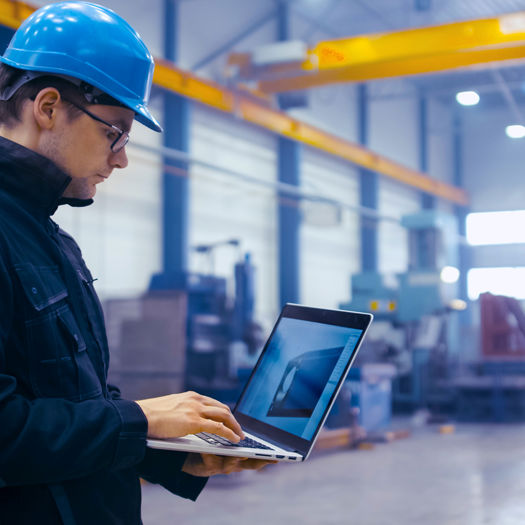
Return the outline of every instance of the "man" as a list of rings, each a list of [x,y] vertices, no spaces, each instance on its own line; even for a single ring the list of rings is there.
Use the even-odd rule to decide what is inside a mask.
[[[0,524],[140,524],[140,476],[186,498],[196,499],[210,475],[264,466],[265,462],[151,450],[146,448],[146,437],[175,437],[208,430],[238,443],[244,434],[226,405],[191,392],[134,402],[122,399],[117,388],[106,383],[109,357],[103,318],[90,273],[74,240],[49,218],[60,204],[83,206],[91,204],[97,185],[107,179],[115,168],[125,168],[128,162],[125,148],[134,118],[157,132],[162,130],[147,108],[154,62],[142,40],[124,20],[106,8],[82,2],[66,2],[47,6],[35,12],[18,30],[1,60],[0,73]]]

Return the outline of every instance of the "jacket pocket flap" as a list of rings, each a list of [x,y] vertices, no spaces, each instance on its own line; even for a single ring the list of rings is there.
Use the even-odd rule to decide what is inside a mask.
[[[26,296],[29,301],[36,310],[40,311],[49,306],[67,297],[68,293],[65,285],[60,276],[58,266],[52,266],[42,267],[29,264],[16,264],[15,270],[20,280]]]
[[[72,338],[75,342],[78,353],[79,352],[86,350],[86,344],[83,338],[77,323],[71,311],[67,308],[68,309],[60,309],[58,312],[58,316],[63,325],[66,329]]]

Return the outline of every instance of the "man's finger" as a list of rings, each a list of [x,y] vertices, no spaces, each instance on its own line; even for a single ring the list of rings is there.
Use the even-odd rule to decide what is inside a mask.
[[[216,434],[237,444],[240,440],[240,436],[238,435],[232,430],[219,421],[214,421],[210,419],[202,419],[199,432],[207,432]]]
[[[244,438],[244,434],[240,425],[235,419],[229,410],[225,410],[219,407],[206,407],[202,412],[202,416],[215,421],[221,423],[232,430],[236,434],[242,439]]]
[[[213,398],[206,396],[200,395],[201,400],[202,404],[208,406],[212,406],[226,409],[230,411],[231,412],[230,408],[225,404]]]
[[[242,468],[242,469],[255,470],[259,470],[270,464],[274,464],[278,463],[277,461],[269,460],[265,460],[253,459],[249,458],[241,464]]]

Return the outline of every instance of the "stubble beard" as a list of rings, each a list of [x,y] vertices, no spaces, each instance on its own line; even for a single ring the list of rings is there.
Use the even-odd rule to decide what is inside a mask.
[[[67,175],[72,177],[68,169],[66,160],[63,154],[63,150],[69,146],[68,139],[64,134],[58,137],[55,135],[51,136],[41,147],[40,153],[52,161]],[[62,194],[63,197],[84,200],[93,198],[96,192],[96,188],[94,184],[90,182],[88,178],[71,177],[72,179]]]

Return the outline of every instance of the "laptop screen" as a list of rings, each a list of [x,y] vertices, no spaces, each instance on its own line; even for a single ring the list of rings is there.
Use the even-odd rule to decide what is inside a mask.
[[[308,442],[314,438],[347,371],[370,318],[367,314],[320,310],[290,305],[285,308],[269,339],[235,410],[235,414],[242,423],[242,416],[246,416],[251,423],[257,421],[261,430],[278,429]],[[366,322],[361,319],[355,321],[356,314],[366,316]]]

